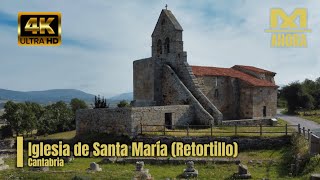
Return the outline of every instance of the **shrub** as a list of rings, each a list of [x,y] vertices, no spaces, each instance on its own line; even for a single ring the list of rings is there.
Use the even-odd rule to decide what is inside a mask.
[[[122,107],[129,107],[130,105],[127,101],[124,100],[120,101],[120,102],[117,106],[121,108]]]

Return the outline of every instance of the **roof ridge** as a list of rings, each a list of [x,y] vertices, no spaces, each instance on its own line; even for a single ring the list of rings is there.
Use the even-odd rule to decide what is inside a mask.
[[[253,71],[263,73],[270,73],[275,74],[277,73],[268,70],[253,66],[245,65],[235,65],[232,67],[231,68],[237,67],[244,68],[244,69]]]
[[[223,76],[237,78],[246,82],[254,86],[267,87],[273,87],[277,86],[273,83],[267,80],[257,78],[241,71],[231,68],[224,68],[205,66],[191,66],[192,70],[195,75],[202,76]],[[213,70],[218,70],[216,71],[211,71]]]

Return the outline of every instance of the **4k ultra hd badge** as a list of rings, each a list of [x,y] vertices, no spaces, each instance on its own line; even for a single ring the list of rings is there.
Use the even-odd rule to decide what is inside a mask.
[[[18,45],[21,46],[57,46],[61,45],[61,12],[18,12]]]

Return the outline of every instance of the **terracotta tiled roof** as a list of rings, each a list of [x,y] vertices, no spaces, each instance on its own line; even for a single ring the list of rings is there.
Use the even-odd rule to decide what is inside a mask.
[[[275,84],[269,81],[260,79],[237,70],[230,68],[209,67],[204,66],[191,66],[192,68],[192,70],[195,76],[225,76],[230,77],[237,78],[248,83],[249,84],[253,86],[264,87],[277,87]]]
[[[259,73],[266,73],[271,74],[275,74],[277,73],[273,72],[263,69],[252,66],[237,65],[236,65],[231,68],[237,67],[251,71]]]

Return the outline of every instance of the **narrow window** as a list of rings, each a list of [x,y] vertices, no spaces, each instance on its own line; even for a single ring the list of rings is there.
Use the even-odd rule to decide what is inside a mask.
[[[263,106],[263,117],[266,117],[266,106]]]
[[[169,38],[166,38],[165,41],[165,51],[166,53],[170,53],[170,43]]]
[[[157,55],[163,54],[162,53],[162,43],[160,39],[159,39],[157,43]]]
[[[220,97],[219,96],[219,92],[218,89],[215,89],[214,96],[216,98]]]
[[[172,129],[172,113],[165,113],[165,125],[167,129]]]

